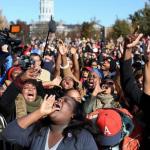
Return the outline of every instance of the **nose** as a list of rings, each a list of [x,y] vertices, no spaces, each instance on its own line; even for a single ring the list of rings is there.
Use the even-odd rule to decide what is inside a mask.
[[[60,98],[56,99],[57,104],[58,103],[60,103],[64,100],[61,98]]]
[[[28,88],[28,91],[32,91],[34,89],[32,88]]]

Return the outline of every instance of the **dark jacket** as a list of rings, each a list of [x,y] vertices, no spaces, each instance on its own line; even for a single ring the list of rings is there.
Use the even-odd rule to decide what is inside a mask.
[[[48,132],[49,129],[47,128],[46,127],[41,130],[41,134],[34,132],[33,131],[34,126],[33,125],[25,129],[23,129],[18,125],[16,120],[15,120],[9,124],[3,132],[3,135],[6,140],[12,143],[18,144],[24,147],[27,147],[28,149],[29,150],[44,150],[45,148],[46,140]],[[77,136],[77,143],[72,135],[68,134],[68,137],[63,140],[62,140],[57,149],[58,150],[98,150],[97,146],[92,136],[88,131],[83,129]]]
[[[120,64],[120,75],[122,87],[125,94],[129,99],[129,103],[134,103],[140,107],[143,112],[144,116],[144,120],[146,125],[145,132],[145,139],[143,140],[144,142],[144,147],[143,149],[145,150],[150,148],[149,144],[150,140],[150,121],[149,117],[150,111],[150,95],[145,94],[145,93],[138,88],[137,83],[134,77],[131,64],[132,62],[132,60],[130,58],[129,60],[123,61]]]
[[[141,97],[143,92],[138,88],[137,83],[134,76],[132,68],[132,61],[130,58],[129,60],[123,61],[120,62],[120,72],[121,84],[124,92],[127,97],[129,97],[129,101],[130,99],[129,103],[132,103],[133,102],[137,104],[138,106],[140,103]]]

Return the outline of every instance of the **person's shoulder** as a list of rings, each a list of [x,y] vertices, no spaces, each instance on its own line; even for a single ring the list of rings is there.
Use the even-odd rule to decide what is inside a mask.
[[[78,140],[79,138],[79,143],[82,144],[82,149],[84,146],[84,149],[88,150],[92,150],[90,149],[94,150],[98,150],[95,140],[93,136],[90,131],[86,130],[87,129],[82,129],[79,135]]]
[[[46,74],[50,74],[50,72],[45,69],[42,68],[41,71],[42,69],[42,73]]]
[[[82,139],[85,138],[87,139],[93,137],[90,131],[86,130],[87,129],[82,129],[79,135]]]

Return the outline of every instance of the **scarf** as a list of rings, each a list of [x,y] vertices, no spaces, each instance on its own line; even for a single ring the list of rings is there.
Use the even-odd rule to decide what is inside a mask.
[[[105,94],[99,93],[96,97],[95,103],[94,103],[93,107],[93,111],[94,111],[99,108],[112,108],[112,103],[114,100],[113,96],[110,94]]]
[[[39,96],[37,96],[36,100],[32,102],[28,102],[26,101],[27,114],[28,113],[30,113],[38,109],[40,106],[42,102],[42,98]]]

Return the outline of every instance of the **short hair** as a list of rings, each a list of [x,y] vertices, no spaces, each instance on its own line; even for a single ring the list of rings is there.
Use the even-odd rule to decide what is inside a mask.
[[[31,84],[36,87],[37,90],[38,85],[38,81],[34,79],[29,79],[25,81],[24,84],[24,85],[27,84]]]
[[[34,56],[38,56],[42,62],[42,58],[39,54],[35,53],[31,53],[30,55],[30,59],[33,55],[34,58]]]

